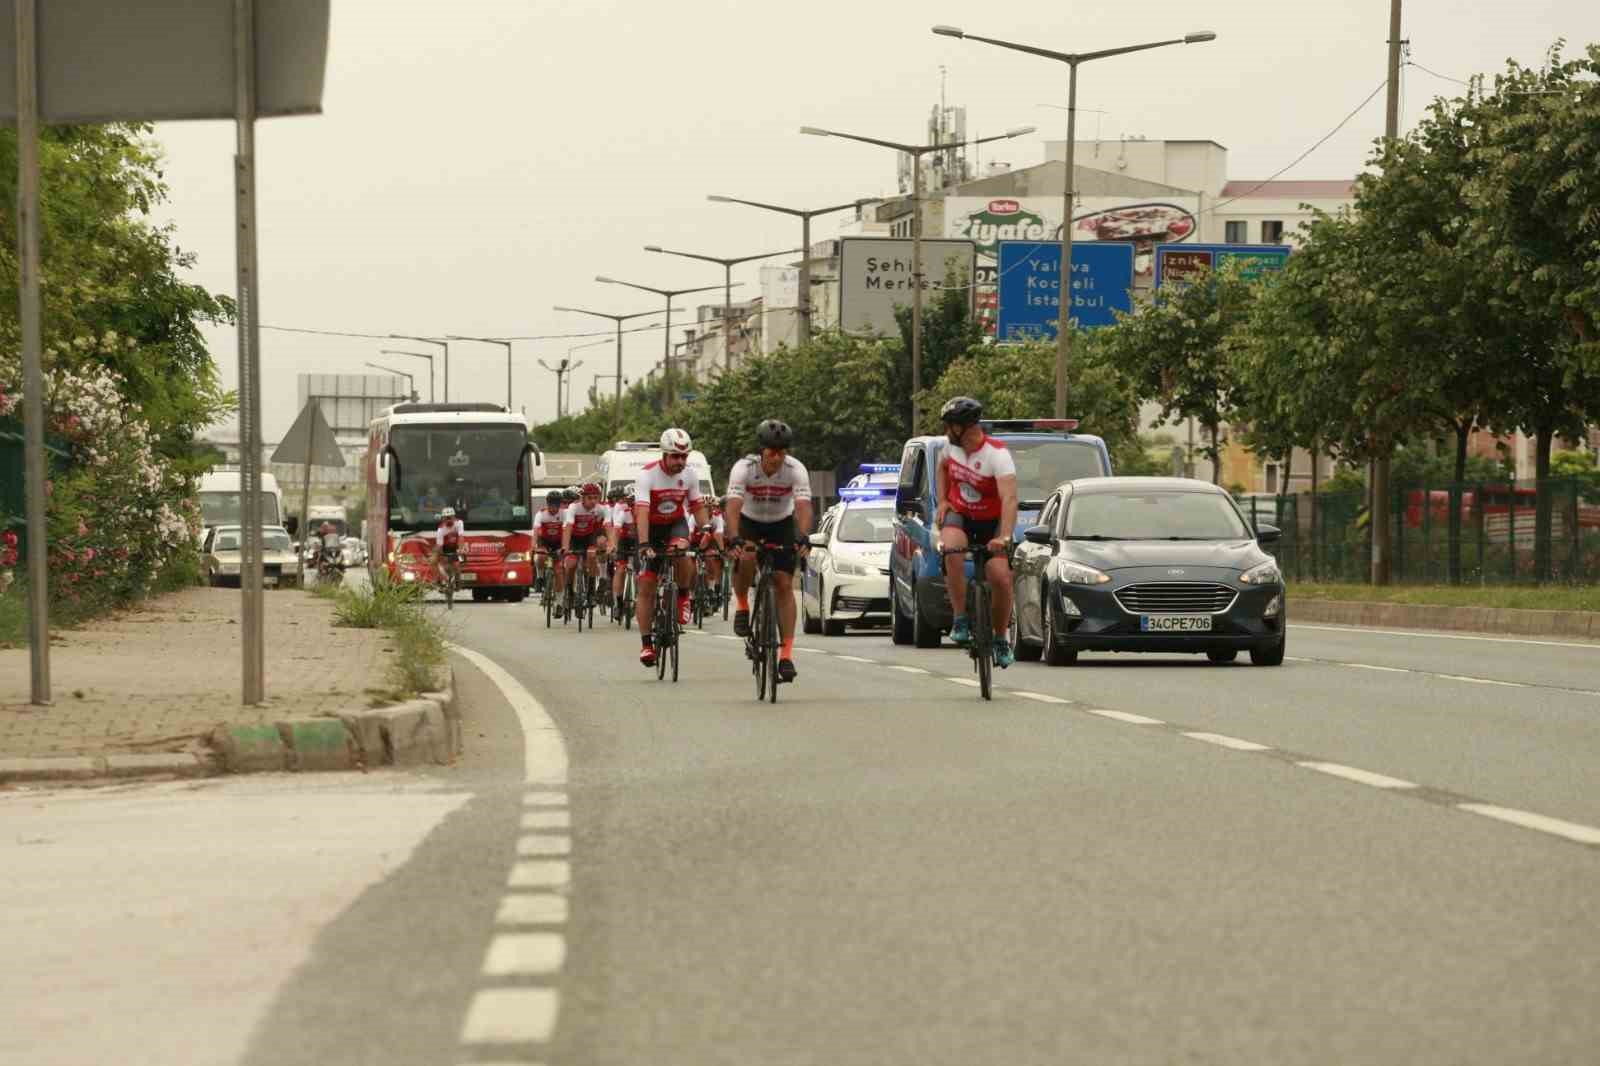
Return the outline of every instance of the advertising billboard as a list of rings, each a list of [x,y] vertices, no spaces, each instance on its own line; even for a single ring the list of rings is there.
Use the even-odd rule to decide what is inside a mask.
[[[1198,233],[1199,199],[1191,197],[1172,197],[1156,200],[1121,197],[1082,197],[1073,219],[1073,242],[1117,241],[1131,243],[1135,249],[1135,273],[1143,279],[1153,276],[1156,248],[1188,241]],[[1000,241],[1059,242],[1062,200],[1058,195],[1015,198],[948,197],[935,203],[943,209],[943,230],[946,237],[971,240],[977,245],[980,258],[995,259]]]
[[[913,295],[913,242],[909,240],[865,237],[840,239],[840,327],[846,331],[895,335],[899,329],[894,315],[897,306],[910,306]],[[947,277],[954,280],[971,306],[976,265],[976,248],[970,240],[922,240],[924,303],[937,299],[945,289]]]
[[[1242,262],[1242,275],[1247,279],[1257,277],[1268,271],[1282,269],[1292,249],[1286,245],[1209,244],[1187,244],[1180,247],[1159,247],[1156,252],[1156,284],[1180,283],[1200,274],[1218,270],[1230,262]]]
[[[1061,289],[1061,247],[1055,243],[1001,241],[998,246],[998,298],[997,339],[1002,343],[1056,337]],[[1131,242],[1091,242],[1073,247],[1070,315],[1079,326],[1093,328],[1115,324],[1115,311],[1131,312],[1135,249]]]

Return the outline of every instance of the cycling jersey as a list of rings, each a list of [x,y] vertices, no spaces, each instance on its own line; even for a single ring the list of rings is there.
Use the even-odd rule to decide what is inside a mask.
[[[681,521],[691,507],[702,499],[697,476],[687,466],[677,474],[666,473],[660,460],[648,464],[641,472],[634,486],[638,501],[648,503],[651,527],[672,525]]]
[[[785,456],[783,463],[774,474],[769,475],[762,469],[759,457],[752,455],[738,461],[731,472],[727,488],[727,496],[743,500],[740,514],[754,521],[766,523],[776,522],[793,515],[796,501],[812,499],[806,466],[792,456]]]
[[[533,529],[536,537],[541,543],[554,545],[558,545],[561,539],[563,522],[563,514],[560,510],[552,511],[543,508],[535,515]]]
[[[563,515],[563,525],[573,531],[574,538],[589,538],[602,531],[609,514],[608,509],[602,504],[589,509],[580,502],[569,506]]]
[[[998,520],[1002,511],[998,478],[1016,475],[1014,459],[1003,443],[986,435],[979,446],[969,453],[957,445],[946,445],[942,461],[946,480],[946,501],[953,511],[967,518],[982,520]]]
[[[613,507],[611,521],[621,539],[628,540],[636,539],[635,519],[633,506],[624,502],[619,502]]]
[[[442,521],[436,528],[434,537],[436,545],[447,550],[454,550],[458,548],[461,538],[465,532],[464,524],[460,518]]]

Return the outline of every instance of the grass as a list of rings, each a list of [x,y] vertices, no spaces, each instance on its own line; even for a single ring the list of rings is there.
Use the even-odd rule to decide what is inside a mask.
[[[1380,587],[1362,584],[1323,584],[1291,581],[1289,588],[1290,599],[1347,601],[1519,609],[1577,611],[1600,611],[1600,585],[1495,586],[1477,586],[1395,585]]]
[[[24,646],[28,640],[28,611],[25,596],[25,583],[15,580],[6,591],[0,594],[0,648]]]
[[[422,591],[420,586],[394,583],[380,570],[369,584],[362,586],[329,585],[311,587],[313,593],[335,602],[335,626],[384,629],[393,637],[395,655],[389,669],[389,682],[396,697],[402,699],[440,688],[440,672],[446,661],[447,630],[441,621],[425,612],[422,606]]]

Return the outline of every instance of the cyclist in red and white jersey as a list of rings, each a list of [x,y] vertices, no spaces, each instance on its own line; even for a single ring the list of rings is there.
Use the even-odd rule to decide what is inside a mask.
[[[562,535],[563,566],[559,577],[558,594],[563,597],[577,565],[579,556],[583,556],[585,569],[592,579],[597,578],[597,552],[604,549],[606,542],[606,529],[611,513],[608,507],[601,502],[601,489],[597,483],[590,482],[581,486],[579,500],[564,511]]]
[[[797,557],[807,551],[812,518],[812,501],[808,470],[788,452],[793,434],[787,423],[770,418],[756,426],[760,454],[747,456],[734,465],[728,481],[726,499],[727,535],[731,543],[779,544],[773,560],[774,587],[781,641],[778,671],[779,681],[792,682],[797,674],[793,660],[794,629],[796,610],[792,586]],[[731,578],[736,599],[735,632],[740,636],[750,636],[749,589],[754,577],[756,560],[754,551],[745,551]]]
[[[624,573],[638,547],[637,526],[633,510],[632,491],[617,486],[607,495],[611,503],[611,515],[607,530],[608,541],[612,547],[612,593],[614,602],[620,601],[623,591]]]
[[[432,563],[441,578],[448,572],[453,576],[459,576],[459,551],[465,532],[464,522],[457,517],[453,508],[445,507],[440,513],[440,518],[434,533],[434,546],[432,554]]]
[[[693,531],[693,542],[696,550],[700,552],[704,563],[708,587],[712,590],[712,600],[708,609],[713,610],[720,608],[718,597],[723,567],[723,553],[726,548],[726,524],[720,499],[712,498],[710,502],[708,523],[704,526],[696,526]]]
[[[534,514],[533,526],[536,555],[536,577],[540,587],[550,578],[551,556],[560,550],[562,538],[563,508],[562,494],[560,490],[552,490],[547,493],[545,507]]]
[[[669,428],[660,438],[662,458],[645,466],[635,484],[635,520],[639,530],[641,550],[647,564],[640,574],[637,616],[643,645],[639,662],[650,668],[657,662],[652,630],[657,577],[665,560],[660,553],[670,548],[686,548],[689,539],[688,516],[691,512],[699,523],[707,520],[705,500],[700,491],[697,474],[687,468],[692,442],[689,433],[679,428]],[[677,608],[681,625],[690,621],[690,593],[693,577],[692,563],[685,557],[675,561],[674,574],[678,589]]]
[[[944,549],[967,549],[973,541],[987,543],[991,556],[985,569],[991,590],[995,664],[1004,668],[1014,662],[1014,652],[1007,639],[1012,608],[1012,588],[1009,552],[1018,509],[1016,469],[1012,455],[1003,443],[988,436],[981,424],[982,404],[969,397],[954,397],[944,405],[940,415],[949,442],[936,468],[938,506],[935,521]],[[951,640],[961,646],[970,642],[970,622],[967,616],[967,587],[964,555],[948,554],[943,559],[953,617]]]

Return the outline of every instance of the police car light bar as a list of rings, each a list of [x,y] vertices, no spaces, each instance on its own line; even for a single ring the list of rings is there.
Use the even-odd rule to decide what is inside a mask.
[[[895,489],[887,487],[846,487],[839,490],[839,499],[844,500],[855,500],[859,501],[892,499],[895,495]]]
[[[1073,432],[1079,427],[1079,419],[1005,419],[989,420],[985,419],[980,423],[988,430],[1007,432],[1025,432],[1033,430],[1051,430]]]
[[[902,466],[898,463],[862,463],[859,468],[860,472],[869,474],[874,473],[898,473]]]

